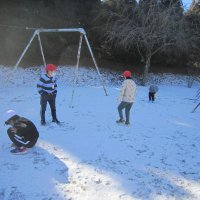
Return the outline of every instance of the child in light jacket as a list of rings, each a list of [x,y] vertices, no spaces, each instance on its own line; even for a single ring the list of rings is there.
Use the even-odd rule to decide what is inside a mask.
[[[124,124],[125,122],[125,125],[130,125],[130,111],[133,104],[136,92],[136,85],[134,81],[132,80],[131,76],[131,72],[129,71],[124,71],[123,74],[123,76],[125,79],[123,83],[120,91],[119,100],[118,110],[120,119],[116,121],[119,124]],[[126,120],[124,120],[122,110],[125,109],[125,112]]]

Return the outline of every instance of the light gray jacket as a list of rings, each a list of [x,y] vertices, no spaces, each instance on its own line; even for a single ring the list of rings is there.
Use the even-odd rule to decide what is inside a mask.
[[[135,101],[134,100],[136,92],[136,86],[135,82],[131,79],[126,79],[123,83],[121,88],[119,97],[118,99],[120,103],[122,101],[131,103]]]

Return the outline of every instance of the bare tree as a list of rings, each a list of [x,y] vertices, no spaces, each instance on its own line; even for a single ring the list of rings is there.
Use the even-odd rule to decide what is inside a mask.
[[[200,76],[200,6],[199,7],[197,3],[195,5],[195,1],[193,1],[193,5],[187,13],[185,17],[187,21],[189,29],[189,47],[190,49],[188,63],[188,72],[189,76],[188,83],[188,87],[191,87],[194,81],[200,81],[199,74]],[[199,0],[199,5],[200,5],[200,1]]]
[[[105,42],[117,46],[122,46],[126,49],[130,50],[136,47],[142,59],[145,63],[143,74],[142,84],[145,85],[147,78],[148,73],[150,66],[152,56],[154,55],[168,46],[181,46],[182,50],[187,48],[186,38],[185,40],[186,35],[184,19],[181,13],[177,11],[177,7],[173,5],[164,9],[160,7],[159,1],[155,0],[145,1],[144,0],[137,4],[132,5],[128,4],[124,4],[120,8],[116,9],[108,9],[104,14],[106,21],[104,28],[105,36]]]
[[[191,7],[190,5],[190,10],[196,10],[197,7],[200,6],[200,0],[192,0]]]

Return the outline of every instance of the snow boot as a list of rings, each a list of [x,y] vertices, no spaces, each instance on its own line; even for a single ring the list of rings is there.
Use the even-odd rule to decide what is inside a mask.
[[[46,124],[45,120],[41,120],[41,125],[45,126]]]
[[[57,118],[53,118],[55,119],[52,119],[52,122],[59,124],[60,124],[60,122]]]
[[[119,124],[124,124],[125,121],[122,119],[120,119],[115,122]]]
[[[28,149],[28,148],[21,146],[23,147],[17,147],[11,150],[10,152],[16,155],[19,154],[23,154],[27,153]]]
[[[56,110],[54,109],[51,110],[52,116],[52,122],[59,124],[60,124],[60,121],[57,119]]]
[[[125,122],[126,127],[127,126],[130,126],[130,122]]]

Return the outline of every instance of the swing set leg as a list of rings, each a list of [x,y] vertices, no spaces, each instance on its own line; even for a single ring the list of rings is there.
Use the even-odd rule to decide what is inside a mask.
[[[192,113],[194,113],[194,112],[200,105],[200,103],[198,103],[198,105],[193,109]]]

